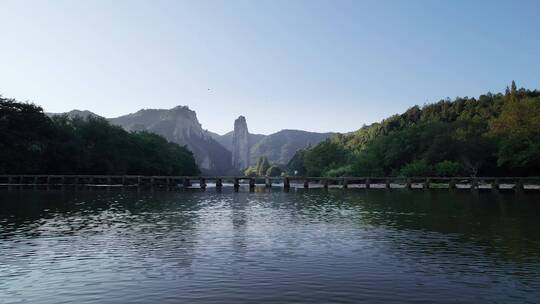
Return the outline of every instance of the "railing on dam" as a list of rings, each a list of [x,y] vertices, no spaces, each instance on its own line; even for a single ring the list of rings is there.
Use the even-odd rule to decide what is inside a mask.
[[[247,187],[251,190],[258,186],[273,187],[280,187],[285,189],[296,188],[351,188],[374,189],[396,189],[400,188],[417,189],[457,189],[480,190],[512,190],[519,191],[523,190],[540,191],[540,177],[310,177],[292,176],[270,177],[228,176],[146,176],[124,175],[119,176],[99,175],[0,175],[0,189],[56,189],[73,188],[77,189],[94,188],[105,188],[167,189],[165,190],[214,187],[218,189],[229,186],[237,190],[241,187]]]

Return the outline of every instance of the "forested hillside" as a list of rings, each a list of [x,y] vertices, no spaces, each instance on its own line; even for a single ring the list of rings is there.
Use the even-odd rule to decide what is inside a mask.
[[[80,117],[68,117],[68,115],[48,117],[39,106],[27,103],[20,103],[12,99],[8,99],[0,97],[0,174],[40,174],[112,174],[169,175],[193,175],[199,172],[192,153],[186,148],[169,142],[161,136],[146,132],[128,132],[117,126],[112,126],[103,118],[90,116],[85,119]]]
[[[287,163],[294,155],[299,150],[311,145],[317,144],[332,135],[332,133],[318,133],[299,130],[282,130],[280,131],[266,136],[251,147],[250,152],[251,164],[255,164],[260,156],[266,156],[271,163],[283,165]]]
[[[400,115],[395,115],[378,123],[363,127],[357,131],[346,135],[336,135],[313,147],[297,152],[287,166],[291,174],[315,176],[456,176],[460,175],[475,176],[521,176],[540,175],[540,91],[520,89],[513,83],[504,93],[494,94],[488,93],[477,98],[457,98],[453,101],[445,100],[421,107],[415,106]]]

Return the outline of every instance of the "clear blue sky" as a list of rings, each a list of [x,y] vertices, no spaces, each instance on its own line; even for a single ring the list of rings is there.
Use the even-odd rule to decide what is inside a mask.
[[[246,115],[251,132],[268,133],[288,128],[322,131],[350,131],[404,110],[413,105],[459,96],[476,96],[488,91],[502,91],[512,79],[526,88],[540,88],[540,1],[199,1],[48,1],[0,0],[0,95],[36,102],[52,113],[84,108],[108,117],[134,112],[141,108],[169,108],[180,104],[195,109],[204,128],[220,133],[230,131],[237,115]]]

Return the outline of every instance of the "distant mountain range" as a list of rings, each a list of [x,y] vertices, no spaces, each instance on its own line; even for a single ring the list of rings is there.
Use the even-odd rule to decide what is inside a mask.
[[[249,134],[249,154],[250,164],[255,164],[258,156],[266,156],[270,162],[283,165],[287,163],[297,151],[310,145],[314,145],[322,141],[335,133],[320,133],[296,130],[285,129],[269,135],[255,134]],[[233,142],[234,130],[223,135],[212,133],[211,136],[229,151],[233,150]]]
[[[283,130],[269,135],[253,134],[248,132],[246,119],[242,116],[234,122],[234,130],[223,135],[204,130],[198,120],[195,112],[186,106],[178,106],[171,109],[143,109],[133,113],[114,118],[107,118],[110,123],[121,127],[129,131],[149,131],[160,135],[172,142],[187,146],[193,153],[198,164],[204,174],[238,174],[247,167],[255,163],[257,158],[265,155],[272,164],[284,165],[291,159],[295,152],[308,146],[317,144],[332,135],[334,133],[319,133],[296,130]],[[100,117],[96,114],[88,111],[74,110],[63,114],[69,117]],[[50,116],[61,114],[46,113]]]

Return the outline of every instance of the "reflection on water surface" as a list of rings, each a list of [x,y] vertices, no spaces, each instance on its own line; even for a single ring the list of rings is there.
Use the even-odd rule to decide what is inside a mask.
[[[286,192],[276,189],[237,193],[225,188],[220,194],[210,188],[206,191],[166,192],[0,192],[0,295],[3,302],[52,303],[220,303],[360,303],[537,303],[540,296],[540,237],[540,194],[450,192],[446,190],[419,191],[397,190],[315,189]]]

